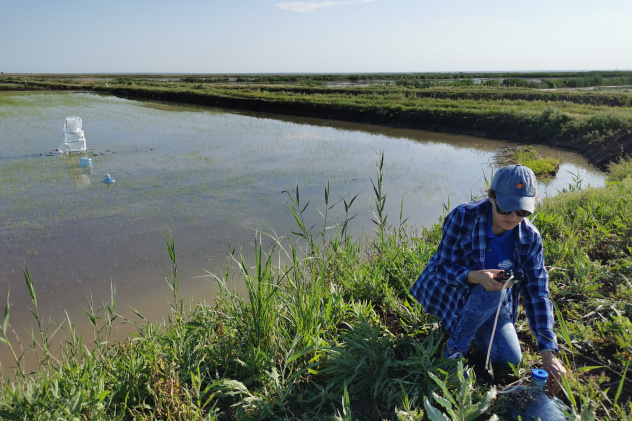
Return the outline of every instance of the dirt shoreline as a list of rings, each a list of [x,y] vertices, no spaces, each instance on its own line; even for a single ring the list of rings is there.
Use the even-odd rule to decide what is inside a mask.
[[[621,130],[610,137],[601,142],[590,144],[580,153],[587,158],[592,165],[601,170],[608,171],[608,165],[621,159],[632,157],[632,128]]]

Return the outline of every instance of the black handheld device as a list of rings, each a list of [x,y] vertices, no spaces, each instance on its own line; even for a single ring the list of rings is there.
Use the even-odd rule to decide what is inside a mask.
[[[508,280],[510,283],[510,285],[514,285],[523,280],[524,276],[523,272],[515,272],[511,270],[507,271],[500,272],[496,275],[496,279],[500,282],[506,283]]]

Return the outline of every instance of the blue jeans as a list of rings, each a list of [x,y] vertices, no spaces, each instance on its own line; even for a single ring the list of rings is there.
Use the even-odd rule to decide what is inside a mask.
[[[457,322],[456,326],[447,343],[446,354],[450,354],[458,351],[465,355],[470,349],[472,340],[475,340],[477,347],[486,355],[488,351],[490,341],[499,300],[501,295],[501,291],[487,291],[481,285],[477,285],[472,288]],[[520,363],[522,356],[520,346],[515,327],[509,313],[504,306],[501,306],[490,356],[492,361],[506,367],[508,362],[515,365]]]

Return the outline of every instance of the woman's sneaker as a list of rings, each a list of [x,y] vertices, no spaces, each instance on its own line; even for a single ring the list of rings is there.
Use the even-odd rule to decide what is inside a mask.
[[[453,353],[449,355],[448,354],[447,347],[446,350],[444,352],[444,358],[447,359],[464,359],[464,357],[462,353],[458,351]]]
[[[448,352],[447,347],[444,351],[444,359],[458,360],[462,360],[465,358],[461,352],[457,351],[450,354]],[[467,369],[467,367],[464,367],[463,373],[464,379],[468,379],[469,377]],[[455,367],[450,370],[449,371],[450,374],[454,374],[456,371],[456,367]]]

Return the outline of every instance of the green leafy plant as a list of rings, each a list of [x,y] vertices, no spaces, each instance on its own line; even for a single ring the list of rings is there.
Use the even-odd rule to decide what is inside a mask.
[[[442,393],[442,395],[432,392],[433,401],[443,407],[446,413],[444,413],[432,404],[428,397],[424,397],[424,407],[429,418],[433,421],[471,421],[476,419],[487,411],[495,399],[497,392],[495,388],[488,390],[478,402],[475,402],[473,396],[475,390],[473,373],[471,369],[465,370],[461,361],[459,361],[456,372],[457,380],[461,386],[455,391],[451,390],[445,381],[432,374],[429,375],[438,386]]]
[[[615,181],[621,181],[626,178],[632,175],[632,159],[629,157],[622,157],[615,162],[610,163],[608,167],[608,181],[612,182]]]

